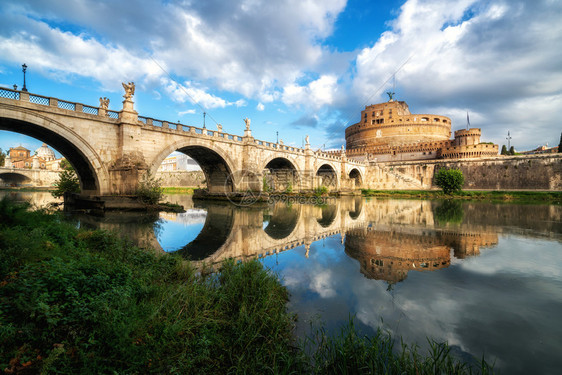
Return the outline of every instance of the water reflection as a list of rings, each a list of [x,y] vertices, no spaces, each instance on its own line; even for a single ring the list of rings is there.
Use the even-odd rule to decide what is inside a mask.
[[[31,191],[9,190],[0,190],[0,199],[7,197],[13,200],[23,202],[27,202],[31,203],[33,207],[40,208],[45,208],[50,206],[53,204],[57,204],[62,203],[62,198],[54,198],[49,191]]]
[[[358,329],[370,334],[379,327],[402,338],[406,342],[419,344],[424,349],[427,337],[448,341],[455,354],[481,356],[484,352],[504,374],[557,373],[562,365],[562,360],[558,354],[562,347],[562,207],[550,205],[520,205],[462,202],[348,198],[329,201],[325,206],[279,203],[241,208],[226,204],[193,202],[189,196],[172,196],[166,198],[181,204],[188,210],[181,214],[140,215],[136,214],[109,214],[104,218],[80,218],[81,225],[116,230],[133,238],[141,244],[178,252],[200,264],[216,265],[228,258],[242,259],[257,258],[277,272],[290,293],[289,309],[298,314],[297,334],[307,334],[310,321],[321,320],[330,333],[348,321],[350,314],[356,316]]]

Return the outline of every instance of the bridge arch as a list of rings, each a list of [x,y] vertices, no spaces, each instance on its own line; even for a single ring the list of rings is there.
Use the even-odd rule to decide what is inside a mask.
[[[338,188],[339,184],[338,178],[336,170],[332,164],[328,163],[322,163],[316,172],[316,176],[319,177],[319,184],[328,188],[334,190]]]
[[[348,174],[349,178],[355,181],[355,188],[362,188],[363,186],[363,177],[359,169],[357,168],[352,168]]]
[[[6,130],[30,136],[51,145],[67,159],[77,172],[80,182],[82,193],[95,195],[102,194],[109,194],[109,176],[97,152],[92,148],[88,142],[76,133],[69,127],[48,117],[23,108],[15,109],[11,106],[0,104],[0,130]]]
[[[26,183],[30,183],[32,180],[31,178],[23,174],[19,173],[17,173],[17,169],[13,171],[9,172],[0,172],[0,181],[2,181],[5,186],[10,186],[14,187],[17,186],[21,186]]]
[[[181,152],[187,155],[196,161],[202,169],[205,176],[209,192],[214,192],[218,193],[235,191],[239,183],[235,167],[236,163],[231,158],[228,153],[219,146],[205,140],[189,138],[190,139],[181,140],[166,147],[160,151],[150,164],[149,170],[152,175],[154,175],[165,158],[175,151]]]
[[[295,191],[299,190],[300,182],[300,176],[294,162],[285,157],[277,156],[270,159],[263,166],[262,170],[266,172],[266,182],[273,191],[287,191],[289,188]]]

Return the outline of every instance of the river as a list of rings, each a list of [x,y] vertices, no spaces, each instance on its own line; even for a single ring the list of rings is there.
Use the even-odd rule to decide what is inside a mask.
[[[329,332],[335,332],[354,315],[357,328],[367,335],[380,328],[410,343],[417,343],[423,352],[427,347],[427,338],[449,342],[455,354],[464,358],[485,356],[504,374],[558,374],[562,364],[562,207],[555,205],[498,204],[475,202],[354,198],[329,199],[321,205],[279,201],[239,208],[231,204],[194,201],[188,195],[168,195],[166,200],[184,205],[187,211],[177,214],[165,213],[146,215],[135,213],[108,213],[103,218],[84,215],[70,216],[80,226],[118,231],[141,245],[154,247],[163,252],[178,252],[199,266],[217,267],[226,258],[241,260],[256,258],[277,274],[290,293],[289,310],[298,314],[297,335],[309,334],[311,324],[323,324]],[[39,207],[50,201],[48,193],[16,193],[17,198],[31,200]]]

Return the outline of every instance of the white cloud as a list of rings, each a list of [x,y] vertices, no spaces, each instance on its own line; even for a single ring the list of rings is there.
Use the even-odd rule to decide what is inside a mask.
[[[402,6],[399,16],[391,23],[392,29],[384,33],[374,45],[361,51],[356,60],[357,71],[353,84],[353,90],[361,102],[370,97],[376,98],[371,102],[378,102],[391,84],[376,93],[381,84],[411,55],[410,60],[397,75],[397,97],[409,103],[413,112],[429,112],[428,109],[440,107],[441,114],[454,118],[453,128],[461,128],[466,122],[466,110],[478,115],[479,124],[472,124],[483,128],[483,141],[491,140],[500,143],[508,129],[522,129],[518,141],[521,148],[556,138],[559,133],[553,129],[562,115],[562,107],[559,103],[562,92],[562,48],[562,24],[557,20],[562,12],[562,4],[549,1],[526,2],[522,1],[488,1],[470,0],[454,2],[440,0],[409,0]]]
[[[196,114],[196,110],[194,109],[188,109],[190,110],[182,111],[178,112],[178,115],[181,116],[188,114]]]
[[[158,0],[136,0],[118,4],[105,0],[95,2],[77,0],[70,3],[60,0],[44,3],[31,0],[9,0],[0,5],[0,12],[7,15],[0,30],[0,40],[3,59],[20,62],[24,56],[28,62],[46,69],[96,78],[106,87],[118,88],[118,81],[135,80],[138,84],[159,82],[159,77],[165,75],[149,57],[153,55],[169,73],[185,77],[194,82],[205,82],[206,86],[239,93],[247,97],[259,97],[263,103],[277,99],[276,91],[319,63],[324,53],[320,41],[331,34],[337,16],[345,8],[346,0],[311,1],[281,0],[276,2],[239,0],[226,2],[215,0],[200,2],[162,2]],[[213,100],[211,105],[220,106],[224,104]]]
[[[260,102],[260,103],[257,104],[256,109],[259,111],[263,111],[265,108],[264,104]]]
[[[193,87],[191,82],[187,81],[182,85],[177,83],[177,82],[166,79],[162,79],[163,86],[165,84],[165,89],[173,100],[180,103],[191,102],[194,104],[198,104],[208,109],[218,108],[222,108],[233,104],[221,98],[208,93],[202,89]]]
[[[325,105],[330,105],[334,103],[338,88],[337,85],[337,77],[333,75],[324,75],[316,80],[312,81],[305,86],[301,86],[294,84],[290,84],[285,87],[283,92],[282,99],[285,104],[292,106],[301,106],[307,108],[318,109]]]

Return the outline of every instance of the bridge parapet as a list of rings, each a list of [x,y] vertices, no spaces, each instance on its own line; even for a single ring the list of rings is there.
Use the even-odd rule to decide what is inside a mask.
[[[90,106],[82,103],[66,101],[61,99],[34,94],[0,87],[0,97],[25,102],[42,105],[44,106],[58,108],[70,111],[98,116],[102,115],[99,107]],[[105,116],[116,120],[119,116],[119,112],[110,110],[106,110],[106,115]]]

